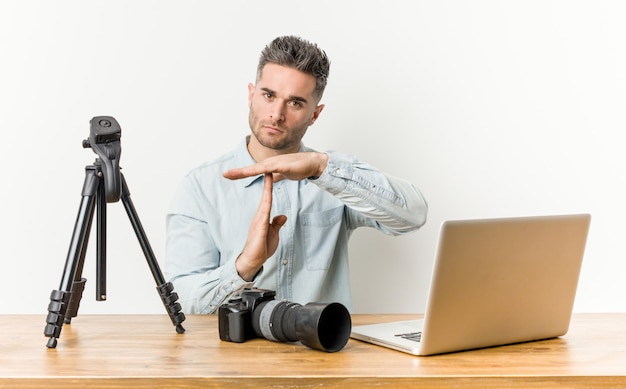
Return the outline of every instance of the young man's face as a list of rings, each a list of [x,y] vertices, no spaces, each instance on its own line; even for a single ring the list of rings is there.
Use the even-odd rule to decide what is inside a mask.
[[[251,146],[270,149],[276,154],[297,152],[301,141],[308,127],[313,124],[318,117],[324,106],[317,105],[318,101],[314,96],[316,81],[313,76],[292,68],[269,63],[263,69],[260,77],[255,85],[249,84],[249,123],[255,140],[251,139]]]

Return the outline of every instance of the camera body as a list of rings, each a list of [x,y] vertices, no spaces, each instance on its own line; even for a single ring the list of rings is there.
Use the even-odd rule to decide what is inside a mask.
[[[240,297],[234,298],[219,307],[218,311],[219,335],[221,340],[239,343],[255,338],[264,338],[278,342],[294,342],[298,341],[311,348],[329,352],[339,351],[347,344],[351,330],[351,317],[346,307],[339,303],[309,303],[304,306],[293,302],[274,300],[276,293],[270,290],[251,288],[244,289]]]
[[[227,303],[220,306],[218,311],[219,331],[219,335],[221,340],[241,343],[257,337],[252,326],[252,313],[262,302],[274,300],[275,296],[275,291],[255,288],[250,289],[246,289],[242,292],[241,297],[230,299]]]

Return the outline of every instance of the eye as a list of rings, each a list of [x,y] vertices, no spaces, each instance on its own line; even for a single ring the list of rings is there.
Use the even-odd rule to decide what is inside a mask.
[[[297,99],[293,99],[288,102],[289,107],[295,110],[299,110],[304,108],[306,105],[306,101],[299,99],[295,98]]]
[[[274,95],[273,94],[272,92],[267,91],[265,92],[264,92],[263,96],[267,99],[272,99]]]

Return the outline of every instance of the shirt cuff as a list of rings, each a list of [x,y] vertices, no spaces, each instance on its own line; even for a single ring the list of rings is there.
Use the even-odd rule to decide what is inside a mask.
[[[353,174],[353,164],[356,159],[354,156],[347,154],[343,154],[332,151],[328,151],[328,162],[326,168],[319,177],[309,177],[309,180],[314,182],[319,186],[327,189],[334,188],[342,188],[346,186],[346,182],[352,178]]]
[[[235,266],[235,261],[233,261],[231,266],[226,267],[225,270],[226,273],[223,276],[224,279],[229,280],[229,287],[228,294],[232,294],[237,295],[241,293],[243,289],[247,288],[251,288],[254,284],[256,279],[263,272],[263,267],[257,272],[252,281],[247,281],[242,278],[238,273]]]

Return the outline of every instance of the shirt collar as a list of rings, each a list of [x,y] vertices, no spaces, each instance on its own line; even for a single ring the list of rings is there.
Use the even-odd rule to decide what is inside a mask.
[[[235,167],[243,167],[252,165],[256,163],[249,153],[247,147],[249,135],[239,144],[234,151],[235,157]],[[256,181],[263,177],[262,173],[261,175],[256,176],[248,177],[238,180],[244,187],[249,187]]]

